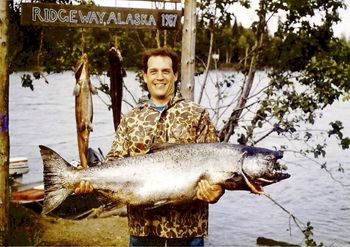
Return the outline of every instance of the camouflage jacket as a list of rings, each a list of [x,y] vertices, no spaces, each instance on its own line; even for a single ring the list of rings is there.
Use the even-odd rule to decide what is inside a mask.
[[[129,156],[133,156],[147,153],[153,144],[172,143],[192,143],[217,142],[218,138],[214,127],[210,120],[208,112],[198,105],[192,102],[186,101],[182,98],[178,97],[174,97],[161,112],[155,108],[151,102],[147,102],[136,107],[122,119],[120,124],[117,129],[116,136],[111,149],[107,155],[107,159],[111,160]],[[207,235],[208,229],[208,204],[200,201],[195,201],[190,203],[162,206],[155,209],[145,209],[139,206],[128,206],[128,218],[130,235],[139,236],[146,236],[151,235],[169,238],[183,238],[201,236]]]

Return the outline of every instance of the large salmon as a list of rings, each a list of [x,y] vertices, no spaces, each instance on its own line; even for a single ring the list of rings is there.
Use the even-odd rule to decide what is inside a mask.
[[[255,193],[264,193],[262,187],[279,181],[289,177],[291,175],[281,172],[284,168],[276,161],[284,156],[282,152],[260,148],[223,143],[209,143],[205,144],[184,144],[170,146],[144,155],[104,162],[101,165],[84,170],[78,170],[74,168],[58,154],[46,146],[39,146],[44,166],[44,175],[45,195],[43,209],[43,214],[49,213],[61,204],[67,196],[73,193],[76,186],[81,180],[89,180],[96,192],[100,192],[121,205],[146,205],[151,208],[168,203],[175,203],[195,199],[197,184],[203,177],[213,184],[221,184],[225,189],[234,190],[250,190]]]
[[[79,61],[75,71],[76,84],[73,93],[75,97],[76,124],[77,128],[77,137],[79,153],[80,161],[80,165],[85,168],[87,167],[87,155],[89,143],[89,133],[93,130],[92,125],[93,113],[92,94],[97,94],[96,88],[91,84],[89,70],[89,66],[88,61],[87,54],[83,54]]]

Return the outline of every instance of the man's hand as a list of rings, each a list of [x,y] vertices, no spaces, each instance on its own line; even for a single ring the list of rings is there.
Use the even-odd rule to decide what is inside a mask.
[[[88,181],[81,181],[77,187],[75,189],[75,194],[82,194],[89,193],[93,191],[93,188],[90,182]]]
[[[219,185],[215,184],[216,185],[210,185],[208,181],[209,180],[203,179],[199,181],[197,189],[197,199],[210,203],[216,203],[224,193],[225,192],[223,188]]]

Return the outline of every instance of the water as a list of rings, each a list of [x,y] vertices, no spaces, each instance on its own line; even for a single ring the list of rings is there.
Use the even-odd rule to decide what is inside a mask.
[[[39,151],[38,145],[45,145],[51,147],[63,155],[68,161],[77,160],[78,156],[77,139],[75,117],[75,100],[73,94],[73,89],[75,84],[73,72],[67,72],[59,74],[47,75],[49,85],[42,80],[34,81],[34,91],[21,87],[20,76],[23,74],[14,74],[10,76],[10,97],[9,101],[10,113],[10,130],[11,156],[26,156],[29,160],[30,172],[29,176],[23,176],[23,182],[30,182],[42,180],[42,163]],[[90,147],[97,149],[99,146],[105,155],[111,146],[114,136],[114,130],[112,117],[112,113],[105,104],[108,100],[108,96],[100,92],[98,96],[93,96],[94,111],[93,130],[90,135]],[[126,91],[125,94],[127,103],[123,102],[123,109],[128,112],[131,109],[130,104],[136,104]],[[138,84],[133,82],[129,76],[130,83],[126,82],[130,90],[140,96],[141,94]],[[98,78],[92,77],[93,84],[98,86]],[[109,80],[107,77],[102,80]]]
[[[20,82],[21,73],[10,75],[10,130],[11,156],[24,156],[29,159],[30,173],[23,177],[23,182],[30,182],[42,180],[42,165],[38,145],[46,145],[57,151],[69,161],[78,159],[78,153],[76,135],[73,89],[75,83],[72,71],[48,76],[49,84],[45,84],[42,80],[34,82],[35,91],[21,87]],[[322,242],[327,246],[350,246],[350,186],[344,186],[332,179],[330,175],[313,162],[299,157],[291,153],[286,153],[284,160],[288,165],[292,177],[282,182],[266,187],[266,191],[279,203],[304,223],[310,221],[314,229],[314,238],[318,243]],[[210,213],[209,236],[206,241],[207,245],[214,246],[256,246],[256,238],[264,237],[296,244],[301,244],[303,240],[303,235],[294,224],[289,215],[267,198],[240,191],[226,191],[220,202],[210,207]],[[94,95],[94,119],[93,124],[94,130],[90,136],[90,148],[99,148],[106,154],[110,148],[114,135],[112,120],[112,112],[108,110],[103,101],[108,101],[108,97],[100,93],[99,97]],[[336,139],[328,143],[327,154],[327,164],[335,179],[344,184],[350,185],[350,151],[340,151],[336,146]],[[337,119],[342,120],[345,128],[346,135],[350,137],[350,107],[349,102],[342,102],[324,111],[325,118],[321,121],[317,122],[316,129],[325,129],[329,121]],[[142,94],[135,79],[135,73],[129,71],[125,83],[130,91],[139,98]],[[286,141],[280,138],[271,138],[258,145],[271,147]],[[129,111],[135,102],[126,91],[124,99],[128,102],[123,104],[123,112]],[[214,86],[209,84],[207,97],[203,97],[203,104],[208,105],[210,96],[215,95]],[[339,162],[345,170],[345,173],[337,172]],[[288,145],[297,148],[297,144],[287,141]],[[93,82],[96,86],[98,80],[94,77]],[[101,78],[108,82],[108,78]],[[265,76],[261,74],[256,78]],[[210,76],[215,78],[215,73]]]

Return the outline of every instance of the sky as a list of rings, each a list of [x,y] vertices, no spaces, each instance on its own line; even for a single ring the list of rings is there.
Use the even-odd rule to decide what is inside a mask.
[[[349,7],[345,10],[340,11],[340,16],[342,20],[341,22],[333,26],[333,30],[335,34],[335,36],[340,37],[345,37],[350,40],[350,0],[344,0],[345,4]],[[152,7],[152,4],[146,1],[119,0],[95,0],[95,3],[102,6],[117,7],[147,8]],[[254,10],[248,10],[241,7],[238,4],[234,6],[233,12],[237,17],[238,21],[245,27],[249,27],[254,20],[258,17],[255,14]],[[271,24],[269,27],[270,31],[274,31],[275,24],[277,20],[277,16],[271,19]],[[252,0],[252,6],[257,5],[258,1],[256,0]],[[176,5],[173,3],[166,3],[171,8]],[[179,9],[181,4],[177,4]]]

